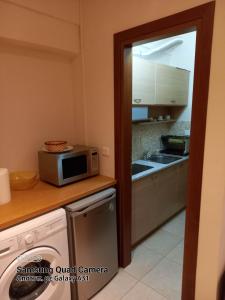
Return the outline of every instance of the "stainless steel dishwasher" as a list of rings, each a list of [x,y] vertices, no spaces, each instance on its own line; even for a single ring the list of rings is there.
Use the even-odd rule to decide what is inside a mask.
[[[76,267],[76,271],[72,273],[77,277],[77,281],[71,285],[72,300],[85,300],[89,299],[108,283],[113,276],[117,273],[118,269],[117,236],[116,209],[116,191],[113,187],[100,192],[66,206],[68,225],[68,231],[70,255],[70,265]]]

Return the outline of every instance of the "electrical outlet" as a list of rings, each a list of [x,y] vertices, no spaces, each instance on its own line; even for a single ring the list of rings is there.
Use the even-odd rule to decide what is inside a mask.
[[[103,146],[102,149],[102,155],[106,157],[109,157],[110,155],[110,148],[106,146]]]

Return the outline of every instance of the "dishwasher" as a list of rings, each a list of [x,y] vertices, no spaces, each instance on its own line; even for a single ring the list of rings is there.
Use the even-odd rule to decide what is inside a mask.
[[[76,276],[76,281],[71,284],[71,300],[88,300],[107,284],[118,271],[117,229],[116,214],[116,191],[113,187],[105,190],[73,203],[65,207],[67,214],[69,247],[70,257],[70,265],[73,269],[72,275]]]

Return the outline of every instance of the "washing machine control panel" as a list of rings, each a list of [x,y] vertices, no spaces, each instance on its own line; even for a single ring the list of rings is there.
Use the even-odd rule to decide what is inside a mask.
[[[50,222],[44,225],[34,229],[34,230],[23,233],[22,234],[18,236],[18,242],[20,246],[20,248],[27,248],[31,247],[36,243],[46,238],[51,235],[52,235],[65,228],[66,226],[66,221],[64,218],[60,218],[56,220],[53,221],[55,222]]]
[[[46,224],[35,228],[26,232],[24,232],[18,235],[8,239],[0,241],[0,258],[10,254],[20,249],[25,249],[33,247],[36,243],[46,238],[51,235],[53,235],[67,226],[65,218],[59,218],[55,220]]]
[[[60,218],[58,219],[48,223],[43,226],[41,226],[37,229],[35,230],[35,234],[37,241],[43,240],[44,239],[51,235],[53,235],[59,231],[63,229],[67,226],[66,221],[64,218]]]

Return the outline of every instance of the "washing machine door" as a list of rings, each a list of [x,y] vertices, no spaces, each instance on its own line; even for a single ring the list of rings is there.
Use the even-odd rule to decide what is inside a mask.
[[[0,278],[0,298],[3,300],[32,300],[36,299],[40,300],[44,300],[61,299],[64,289],[65,284],[69,284],[64,282],[52,281],[47,280],[50,275],[56,275],[55,270],[56,266],[62,266],[62,260],[60,255],[54,248],[48,247],[38,247],[29,250],[22,254],[9,264],[5,270]],[[34,268],[38,267],[41,272],[33,272],[27,273],[28,268]],[[26,268],[26,271],[20,271],[19,267]],[[31,276],[39,276],[37,281],[35,278]],[[51,273],[51,268],[53,268],[53,273]],[[25,277],[25,281],[21,279]],[[27,280],[27,278],[31,278],[31,280]],[[24,277],[18,277],[23,275]]]

